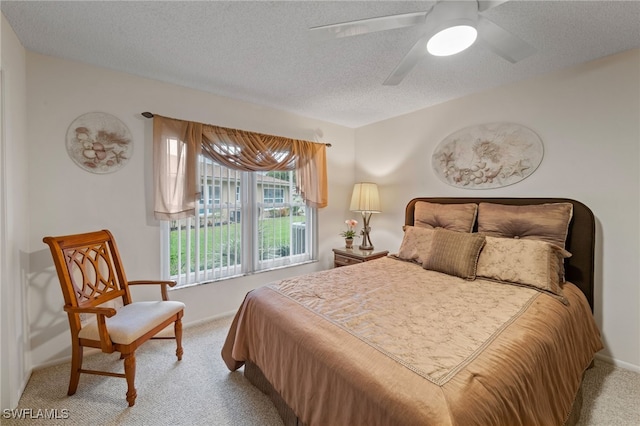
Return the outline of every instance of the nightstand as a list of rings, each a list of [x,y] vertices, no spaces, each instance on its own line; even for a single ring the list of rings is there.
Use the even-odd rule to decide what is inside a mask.
[[[362,250],[356,247],[350,249],[344,248],[333,248],[334,256],[334,267],[345,266],[369,261],[387,256],[388,251]]]

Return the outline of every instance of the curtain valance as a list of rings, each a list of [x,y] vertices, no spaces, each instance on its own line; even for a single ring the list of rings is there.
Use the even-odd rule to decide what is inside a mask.
[[[294,170],[296,174],[296,187],[308,206],[321,208],[327,206],[328,198],[325,144],[258,133],[193,122],[154,115],[153,132],[154,157],[155,205],[155,217],[162,220],[178,219],[195,215],[199,189],[197,178],[198,157],[200,154],[220,164],[233,169],[245,171],[253,171]]]

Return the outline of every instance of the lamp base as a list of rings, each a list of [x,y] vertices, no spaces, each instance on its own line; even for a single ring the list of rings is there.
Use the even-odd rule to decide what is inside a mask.
[[[373,250],[374,248],[369,235],[371,229],[369,224],[371,217],[371,213],[363,211],[362,213],[363,223],[363,229],[361,233],[362,237],[362,243],[359,247],[360,250]]]

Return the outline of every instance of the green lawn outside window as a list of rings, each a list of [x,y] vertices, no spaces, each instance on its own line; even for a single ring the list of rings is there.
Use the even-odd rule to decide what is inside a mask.
[[[170,273],[172,277],[178,274],[178,262],[177,247],[178,235],[181,234],[181,252],[186,254],[187,231],[191,234],[191,244],[195,245],[196,239],[196,232],[200,232],[200,270],[212,269],[212,262],[215,262],[215,267],[224,267],[240,263],[241,223],[229,223],[216,226],[210,226],[206,228],[202,227],[198,229],[170,229]],[[259,220],[259,250],[261,259],[285,256],[289,255],[291,242],[291,223],[298,223],[306,221],[304,216],[266,218]],[[195,258],[193,258],[190,270],[195,272]],[[183,257],[183,271],[186,261]]]

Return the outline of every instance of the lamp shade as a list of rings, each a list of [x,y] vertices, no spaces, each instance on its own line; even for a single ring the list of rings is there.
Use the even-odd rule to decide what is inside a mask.
[[[354,184],[354,186],[350,206],[351,211],[361,212],[378,213],[380,212],[380,203],[378,189],[377,185],[375,183],[363,182]]]

